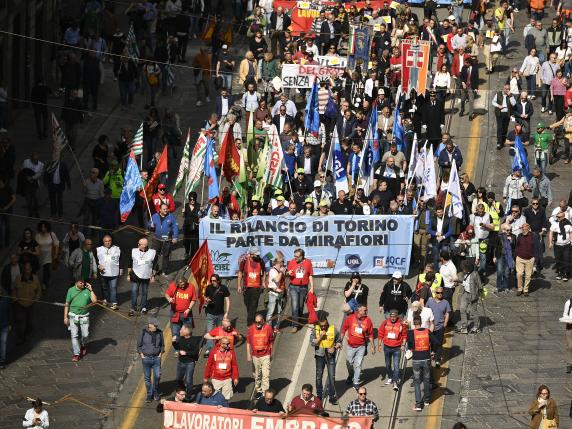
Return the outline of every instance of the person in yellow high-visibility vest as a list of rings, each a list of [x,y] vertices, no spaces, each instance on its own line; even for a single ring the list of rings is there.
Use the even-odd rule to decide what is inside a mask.
[[[328,382],[327,391],[329,398],[329,402],[333,405],[337,405],[337,397],[335,389],[335,362],[336,351],[342,347],[342,341],[339,332],[334,326],[329,324],[327,318],[322,317],[311,332],[310,342],[315,348],[316,374],[316,394],[321,400],[323,397],[323,385],[322,380],[325,366],[328,370]]]
[[[483,203],[485,210],[485,212],[489,214],[493,228],[489,234],[489,241],[493,243],[497,241],[498,235],[500,232],[500,227],[504,212],[504,208],[501,203],[496,201],[494,192],[488,192],[486,196],[486,203]],[[492,261],[494,253],[494,246],[488,246],[487,253],[487,260],[488,264],[492,264]]]

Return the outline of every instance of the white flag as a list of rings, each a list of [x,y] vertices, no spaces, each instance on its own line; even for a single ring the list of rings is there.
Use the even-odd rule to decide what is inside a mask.
[[[457,168],[455,159],[454,158],[451,167],[449,182],[447,190],[447,196],[445,201],[445,206],[449,205],[449,214],[459,219],[463,219],[463,206],[461,189],[460,180]]]
[[[426,159],[424,167],[424,172],[423,179],[422,183],[424,188],[424,198],[426,201],[437,196],[436,179],[435,162],[434,158],[433,149],[430,144],[427,150]]]
[[[409,182],[414,176],[417,164],[418,158],[418,142],[417,135],[415,132],[412,145],[411,153],[406,182]]]

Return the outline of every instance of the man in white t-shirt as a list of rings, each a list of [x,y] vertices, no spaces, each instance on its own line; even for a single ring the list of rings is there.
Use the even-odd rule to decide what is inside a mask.
[[[552,223],[556,221],[556,217],[558,213],[564,213],[565,216],[568,221],[572,222],[572,207],[569,207],[566,200],[561,200],[558,207],[557,207],[552,211],[551,216],[549,220]]]
[[[433,312],[430,308],[426,307],[419,301],[414,301],[411,306],[408,310],[406,320],[407,325],[411,329],[413,326],[413,318],[418,315],[421,319],[421,327],[428,329],[432,332],[434,331],[434,316]]]
[[[282,300],[285,289],[285,272],[283,255],[279,255],[273,260],[273,264],[268,273],[268,303],[266,321],[269,324],[274,327],[278,326],[278,321],[274,321],[273,318],[275,310],[277,314],[280,314],[282,310]]]
[[[572,243],[572,225],[566,217],[565,212],[556,213],[556,219],[551,224],[548,238],[549,248],[554,248],[554,254],[556,262],[557,280],[567,281],[569,277],[571,259]]]

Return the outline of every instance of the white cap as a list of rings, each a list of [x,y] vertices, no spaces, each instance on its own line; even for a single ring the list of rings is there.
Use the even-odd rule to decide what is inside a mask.
[[[398,270],[393,273],[392,278],[402,279],[401,278],[403,277],[401,272]]]
[[[419,308],[420,304],[420,302],[418,301],[414,301],[411,305],[412,309],[416,309],[415,310]]]
[[[222,50],[228,49],[228,45],[227,44],[223,44],[221,48],[224,49]]]
[[[454,15],[450,15],[447,19],[449,21],[456,21],[455,17]]]
[[[323,186],[322,185],[321,181],[319,180],[315,180],[314,183],[314,188],[319,187]]]

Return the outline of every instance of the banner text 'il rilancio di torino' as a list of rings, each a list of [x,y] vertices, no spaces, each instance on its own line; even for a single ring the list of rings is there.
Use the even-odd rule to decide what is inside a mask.
[[[236,276],[239,265],[239,259],[253,246],[258,247],[264,260],[268,266],[279,250],[287,260],[292,259],[295,249],[300,248],[305,250],[306,257],[312,260],[315,275],[348,273],[357,271],[363,274],[380,275],[391,274],[397,269],[407,274],[409,268],[414,220],[413,216],[351,216],[333,215],[321,217],[256,216],[240,221],[204,218],[200,222],[200,241],[207,239],[214,270],[220,275],[226,277]]]
[[[272,413],[255,413],[251,411],[232,408],[220,408],[202,405],[182,403],[167,401],[164,405],[164,416],[163,429],[347,429],[371,429],[372,417],[351,417],[347,420],[332,418],[325,418],[313,415],[300,415],[283,418],[278,414]]]

